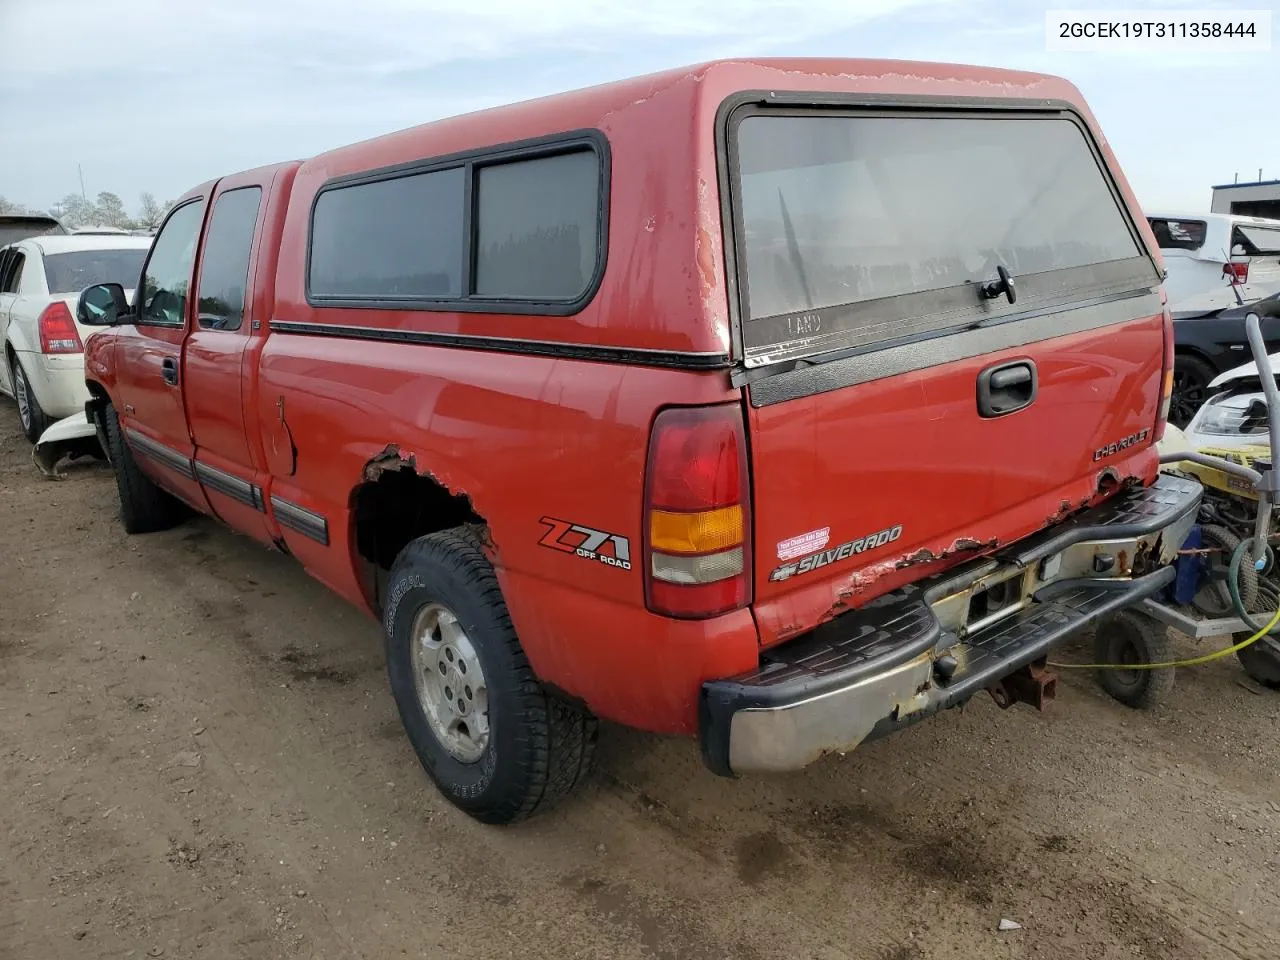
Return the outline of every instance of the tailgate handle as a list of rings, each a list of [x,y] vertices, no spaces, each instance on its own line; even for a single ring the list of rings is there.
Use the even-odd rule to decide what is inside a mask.
[[[1038,379],[1035,364],[1029,360],[1021,360],[988,368],[979,375],[977,386],[978,413],[985,418],[998,417],[1015,412],[1030,405],[1035,399]]]

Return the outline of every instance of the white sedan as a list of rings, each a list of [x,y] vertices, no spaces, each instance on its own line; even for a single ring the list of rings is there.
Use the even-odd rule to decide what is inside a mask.
[[[52,235],[28,238],[0,249],[0,391],[16,399],[25,435],[34,443],[49,424],[83,410],[88,397],[84,374],[84,341],[96,328],[80,326],[75,317],[78,294],[89,285],[115,281],[132,293],[153,238],[115,235]]]

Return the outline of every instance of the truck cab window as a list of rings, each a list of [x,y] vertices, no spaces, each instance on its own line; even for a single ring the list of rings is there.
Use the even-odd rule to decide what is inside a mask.
[[[181,326],[185,323],[186,303],[204,206],[202,200],[186,204],[173,213],[157,237],[143,274],[143,285],[140,300],[139,322],[143,324],[170,326]]]
[[[245,307],[250,255],[261,198],[261,188],[249,187],[229,191],[221,195],[215,203],[205,241],[198,287],[197,321],[200,328],[233,331],[240,329]]]

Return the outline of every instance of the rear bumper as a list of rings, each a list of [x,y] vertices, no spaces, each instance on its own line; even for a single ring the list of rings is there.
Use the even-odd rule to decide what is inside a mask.
[[[798,769],[830,752],[850,750],[865,740],[886,734],[956,705],[1041,658],[1065,638],[1102,617],[1153,596],[1174,579],[1169,565],[1193,525],[1201,496],[1199,483],[1163,473],[1150,487],[1128,489],[1106,503],[1015,544],[995,555],[878,599],[788,643],[766,651],[758,668],[748,674],[703,684],[698,719],[705,764],[720,775]]]
[[[30,386],[43,410],[50,418],[57,420],[70,416],[83,409],[89,395],[85,380],[83,354],[47,355],[24,352],[21,356]]]

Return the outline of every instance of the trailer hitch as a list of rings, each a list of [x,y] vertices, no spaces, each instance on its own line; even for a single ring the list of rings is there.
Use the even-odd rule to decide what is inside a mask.
[[[1030,704],[1038,710],[1043,710],[1048,702],[1056,699],[1056,690],[1058,675],[1047,667],[1047,657],[1041,657],[986,688],[1000,709],[1006,709],[1019,702]]]

